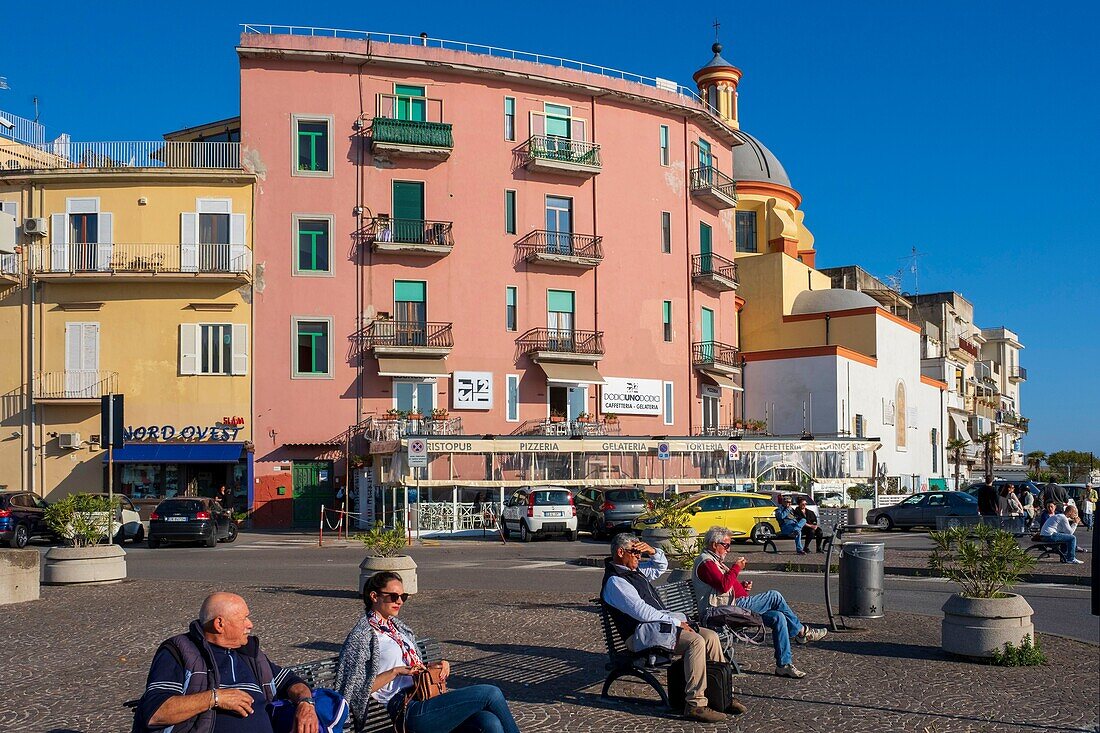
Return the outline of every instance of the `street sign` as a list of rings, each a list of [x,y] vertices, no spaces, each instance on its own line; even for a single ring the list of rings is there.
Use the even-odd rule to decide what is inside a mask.
[[[659,460],[670,460],[670,446],[668,442],[658,442],[657,452],[658,450],[657,456]]]
[[[739,459],[739,450],[735,443],[731,443],[728,447],[728,459],[731,461],[735,461]]]
[[[422,439],[410,439],[408,446],[408,462],[410,468],[426,468],[428,464],[426,442]]]
[[[125,422],[124,415],[124,397],[121,393],[112,395],[102,395],[101,400],[101,445],[105,450],[109,445],[115,448],[122,448],[124,444],[123,435]]]

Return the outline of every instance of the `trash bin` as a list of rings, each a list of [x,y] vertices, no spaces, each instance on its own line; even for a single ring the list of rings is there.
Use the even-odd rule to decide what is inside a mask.
[[[839,572],[839,616],[853,618],[880,618],[884,616],[884,543],[846,542],[841,545]]]

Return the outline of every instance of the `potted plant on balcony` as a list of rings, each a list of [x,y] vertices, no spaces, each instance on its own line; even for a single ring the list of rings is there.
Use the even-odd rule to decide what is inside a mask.
[[[389,408],[385,413],[386,418],[392,420],[397,420],[402,418],[404,414],[401,410],[394,408]]]
[[[577,421],[581,423],[586,423],[586,424],[594,422],[595,417],[592,413],[583,412],[577,415]]]
[[[1034,639],[1033,610],[1022,596],[1004,592],[1005,588],[1015,585],[1022,574],[1033,567],[1035,561],[1019,544],[1011,533],[989,525],[980,524],[969,526],[961,526],[929,533],[936,546],[928,561],[929,568],[961,586],[960,592],[951,596],[943,606],[941,648],[948,653],[969,658],[987,659],[1004,650],[1007,643],[1018,647],[1026,639]]]
[[[111,543],[103,544],[108,538],[109,526],[108,517],[118,512],[118,500],[113,505],[107,497],[87,494],[72,494],[50,505],[45,512],[45,520],[52,532],[64,542],[67,546],[51,548],[46,555],[41,579],[44,584],[82,584],[118,582],[126,578],[125,550]]]
[[[448,414],[448,409],[441,407],[437,407],[432,409],[431,416],[433,420],[443,420],[447,418]]]
[[[423,413],[418,409],[414,409],[409,411],[405,416],[410,420],[421,420],[423,417]]]
[[[611,413],[604,413],[604,422],[608,424],[616,424],[619,422],[619,418],[617,414]]]
[[[566,419],[566,415],[559,411],[555,410],[551,410],[549,418],[551,423],[558,423],[562,422]]]
[[[359,566],[358,590],[361,595],[366,582],[377,572],[388,571],[397,573],[401,576],[406,593],[415,594],[417,590],[416,562],[405,553],[407,545],[405,529],[399,525],[387,530],[381,523],[377,523],[370,531],[354,536],[366,547],[367,555]]]

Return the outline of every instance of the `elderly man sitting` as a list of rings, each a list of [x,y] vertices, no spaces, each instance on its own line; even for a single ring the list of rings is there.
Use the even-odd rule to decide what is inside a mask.
[[[792,635],[799,644],[818,641],[828,633],[824,628],[809,628],[802,624],[781,594],[774,590],[750,597],[752,581],[741,581],[738,576],[748,562],[744,556],[739,557],[730,565],[724,563],[730,547],[730,530],[720,527],[711,527],[704,536],[704,549],[693,565],[692,578],[695,595],[699,600],[700,618],[704,618],[711,607],[734,604],[759,614],[772,632],[776,664],[775,675],[797,679],[806,675],[793,665],[790,641]]]
[[[797,555],[807,554],[804,548],[803,531],[807,524],[807,520],[797,515],[791,504],[791,498],[788,494],[780,499],[780,504],[773,514],[780,526],[780,536],[793,536]]]
[[[683,656],[685,676],[685,717],[702,722],[721,722],[726,716],[707,707],[706,686],[706,666],[708,661],[726,662],[718,635],[710,629],[700,628],[697,632],[682,618],[673,615],[664,608],[652,584],[667,568],[667,560],[661,549],[655,549],[632,535],[625,533],[614,536],[611,546],[611,556],[605,562],[605,571],[600,600],[631,651],[642,651],[635,646],[634,634],[640,624],[646,622],[663,622],[679,628],[674,653]],[[741,713],[746,709],[735,699],[727,712]],[[644,562],[640,561],[643,554],[652,555]]]

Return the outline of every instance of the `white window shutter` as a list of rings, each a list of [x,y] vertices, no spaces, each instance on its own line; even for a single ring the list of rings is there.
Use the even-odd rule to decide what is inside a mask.
[[[576,118],[572,118],[570,127],[571,139],[579,141],[587,141],[586,130],[586,122],[584,119]]]
[[[111,265],[113,246],[113,218],[111,213],[106,213],[100,212],[97,217],[98,224],[97,241],[97,269],[102,271],[111,269]]]
[[[199,356],[200,352],[199,345],[199,324],[185,324],[180,324],[180,364],[179,369],[181,375],[195,375],[199,373]]]
[[[50,236],[51,242],[50,253],[50,271],[65,271],[69,270],[68,261],[68,248],[67,244],[68,232],[68,218],[66,213],[50,215]]]
[[[247,374],[248,361],[248,326],[244,324],[232,324],[232,354],[231,375],[243,375]]]
[[[5,201],[0,203],[0,210],[13,216],[16,220],[16,226],[21,227],[22,223],[19,219],[18,210],[19,202],[15,201]]]
[[[246,238],[246,223],[244,214],[230,214],[230,256],[229,269],[233,272],[243,272],[247,270],[245,238]]]
[[[96,372],[99,368],[99,323],[83,323],[82,354],[82,369],[87,372]]]
[[[198,234],[199,218],[197,213],[182,212],[181,217],[181,271],[188,272],[195,272],[198,268]]]
[[[530,136],[544,136],[546,133],[546,124],[544,115],[534,111],[529,112],[530,128]]]

